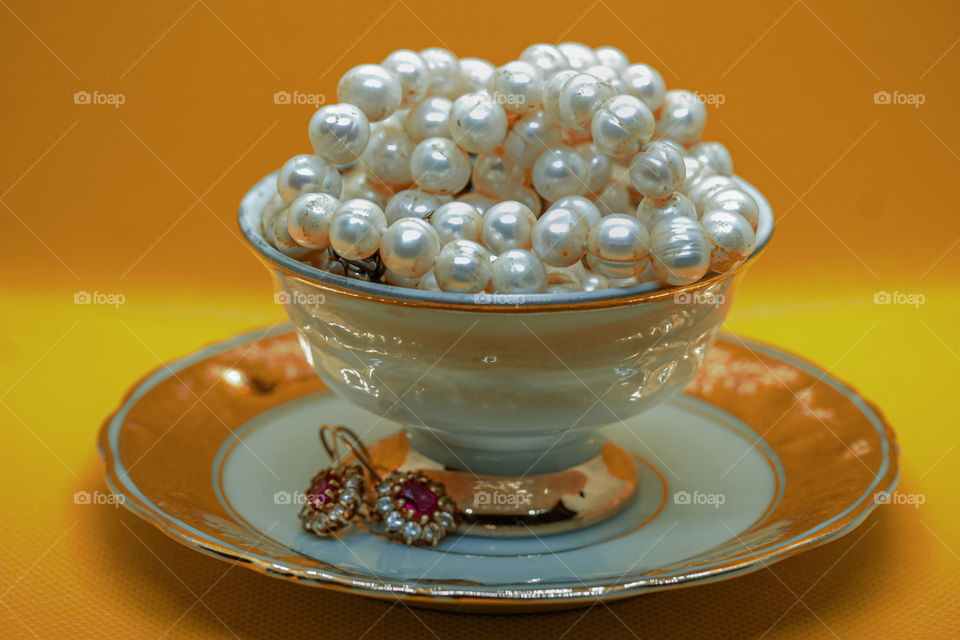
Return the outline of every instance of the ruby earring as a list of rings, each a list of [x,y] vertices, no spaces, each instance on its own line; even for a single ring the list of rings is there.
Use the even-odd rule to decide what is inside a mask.
[[[321,469],[311,480],[310,485],[306,490],[304,504],[300,511],[299,516],[304,529],[309,532],[322,537],[332,534],[346,527],[358,514],[365,518],[368,514],[365,498],[367,481],[364,468],[359,464],[345,464],[339,451],[338,439],[342,439],[337,429],[324,424],[320,429],[320,441],[333,462],[332,466]]]
[[[381,477],[374,466],[368,450],[358,436],[347,427],[323,425],[320,429],[321,443],[333,462],[333,466],[322,469],[312,479],[299,517],[306,531],[324,537],[343,529],[356,517],[373,521],[382,521],[385,534],[391,539],[418,546],[436,546],[443,537],[456,529],[461,519],[455,503],[446,493],[444,485],[432,480],[422,472],[393,470],[387,477]],[[357,462],[347,464],[339,451],[341,441]]]

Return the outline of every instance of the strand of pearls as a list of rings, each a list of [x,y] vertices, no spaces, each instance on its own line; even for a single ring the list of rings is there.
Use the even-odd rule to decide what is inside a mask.
[[[707,114],[696,93],[666,89],[662,76],[649,65],[632,63],[617,47],[592,48],[572,43],[531,45],[515,60],[498,67],[480,58],[458,58],[447,49],[397,50],[378,64],[360,64],[343,75],[336,90],[339,103],[319,108],[307,127],[314,153],[295,155],[279,170],[276,193],[262,210],[263,235],[282,253],[337,274],[434,291],[518,294],[593,290],[655,281],[667,286],[694,283],[710,272],[725,273],[740,266],[753,251],[760,210],[755,200],[732,180],[733,166],[729,151],[718,141],[701,141]]]

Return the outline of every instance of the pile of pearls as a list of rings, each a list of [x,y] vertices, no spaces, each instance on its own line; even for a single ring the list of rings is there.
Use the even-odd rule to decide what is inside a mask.
[[[564,43],[531,45],[515,60],[498,67],[480,58],[458,58],[447,49],[397,50],[378,64],[362,64],[346,72],[337,86],[338,103],[320,108],[309,121],[309,137],[315,153],[293,156],[278,172],[277,191],[262,210],[262,233],[275,248],[291,257],[338,274],[400,286],[459,293],[494,292],[508,294],[585,291],[650,282],[672,285],[692,284],[707,274],[733,271],[754,251],[759,214],[758,202],[734,181],[731,155],[720,142],[701,142],[707,111],[696,93],[667,89],[659,72],[645,64],[632,64],[620,49]]]

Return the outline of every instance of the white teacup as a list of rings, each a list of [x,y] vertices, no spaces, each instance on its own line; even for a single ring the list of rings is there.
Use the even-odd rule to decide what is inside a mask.
[[[413,448],[450,468],[488,475],[531,475],[568,469],[598,455],[605,441],[598,429],[644,411],[685,387],[697,372],[732,303],[732,283],[743,268],[686,286],[657,289],[655,284],[578,293],[513,296],[436,293],[344,278],[297,261],[272,248],[262,236],[259,213],[275,191],[276,173],[261,180],[242,200],[238,218],[245,237],[274,275],[276,287],[308,359],[322,380],[336,393],[372,413],[404,424]],[[761,193],[741,180],[760,207],[757,247],[747,264],[765,247],[773,230],[773,213]]]

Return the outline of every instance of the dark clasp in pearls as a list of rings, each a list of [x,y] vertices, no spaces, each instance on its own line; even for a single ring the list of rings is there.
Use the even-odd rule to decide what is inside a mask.
[[[372,257],[361,260],[349,260],[339,255],[334,249],[331,244],[328,248],[328,252],[331,258],[339,262],[344,268],[346,274],[365,277],[372,281],[381,281],[385,273],[386,269],[378,250]]]

